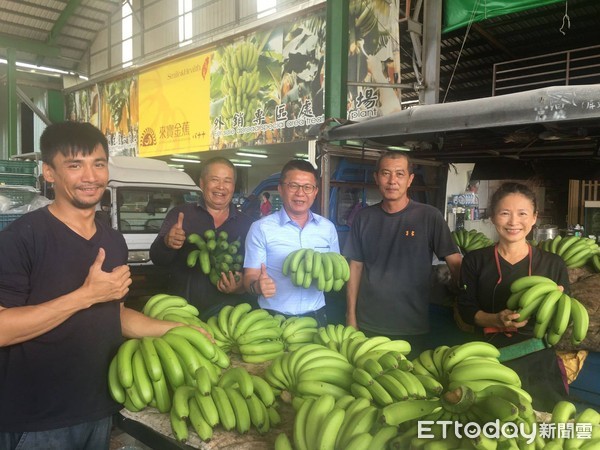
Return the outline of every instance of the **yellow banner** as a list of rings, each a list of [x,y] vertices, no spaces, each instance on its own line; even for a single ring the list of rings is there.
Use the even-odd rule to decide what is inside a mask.
[[[181,153],[189,153],[209,150],[211,131],[210,112],[210,68],[212,57],[212,52],[169,63],[150,71],[141,73],[139,77],[139,140],[138,144],[139,156],[150,157]]]

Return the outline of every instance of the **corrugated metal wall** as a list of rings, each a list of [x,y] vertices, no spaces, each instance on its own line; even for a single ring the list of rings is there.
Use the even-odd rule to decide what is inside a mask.
[[[138,66],[210,44],[212,42],[240,33],[252,27],[310,7],[325,3],[325,0],[277,0],[277,12],[271,16],[257,19],[257,0],[192,0],[192,42],[190,46],[179,47],[179,19],[178,2],[173,0],[148,0],[143,2],[133,1],[134,12],[133,25],[133,64]],[[90,48],[89,60],[81,63],[89,66],[90,79],[109,76],[122,70],[121,12],[112,15],[110,28],[100,31]]]

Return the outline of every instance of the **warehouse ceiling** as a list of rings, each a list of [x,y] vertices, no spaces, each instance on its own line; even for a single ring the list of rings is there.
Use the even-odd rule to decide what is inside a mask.
[[[536,55],[596,45],[600,45],[600,34],[597,27],[600,22],[600,2],[596,0],[567,0],[536,9],[493,18],[472,25],[467,33],[465,28],[442,35],[440,70],[440,100],[452,101],[491,95],[492,83],[492,68],[494,63]],[[15,48],[17,61],[37,65],[49,66],[89,76],[87,69],[81,65],[98,32],[108,26],[111,16],[121,8],[122,0],[0,0],[0,57],[6,58],[6,48]],[[401,21],[402,83],[416,83],[416,78],[413,68],[412,45],[406,21]],[[418,98],[417,92],[406,88],[402,93],[404,101]],[[413,7],[419,2],[412,0],[400,0],[400,8]],[[563,26],[566,4],[570,28]]]
[[[54,68],[88,75],[85,67],[80,67],[98,32],[108,26],[111,16],[121,8],[122,0],[0,0],[0,57],[7,58],[7,48],[16,48],[16,61],[23,63]]]
[[[488,19],[442,35],[440,65],[440,86],[439,103],[492,96],[493,83],[493,66],[497,63],[600,45],[600,0],[566,0],[538,8]],[[408,20],[400,21],[401,48],[401,78],[403,84],[412,84],[417,82],[415,75],[411,36],[408,31]],[[411,89],[403,89],[401,98],[404,102],[418,99],[418,93]],[[402,5],[412,5],[413,10],[418,1],[413,0],[401,0]],[[600,56],[595,56],[596,73],[600,73]],[[570,84],[582,84],[572,79]],[[600,83],[599,75],[594,83]]]

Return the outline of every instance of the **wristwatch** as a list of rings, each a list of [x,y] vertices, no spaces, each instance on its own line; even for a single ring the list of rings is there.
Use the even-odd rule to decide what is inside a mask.
[[[254,295],[258,296],[260,294],[256,291],[255,287],[256,283],[260,280],[257,279],[253,281],[252,281],[249,286],[249,290],[252,295]]]

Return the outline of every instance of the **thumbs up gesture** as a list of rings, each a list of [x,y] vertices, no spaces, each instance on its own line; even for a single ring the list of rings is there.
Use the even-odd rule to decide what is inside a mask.
[[[101,269],[105,259],[105,252],[103,248],[100,248],[96,258],[90,267],[85,281],[82,287],[88,290],[93,303],[97,303],[121,299],[126,295],[132,282],[129,267],[126,265],[115,267],[112,272],[106,272]]]
[[[178,216],[178,221],[171,228],[167,234],[164,239],[165,245],[169,248],[177,250],[181,248],[185,242],[186,236],[185,232],[183,229],[184,212],[180,212]]]
[[[262,262],[260,272],[258,279],[258,284],[260,288],[260,292],[265,298],[269,298],[274,296],[276,292],[276,288],[274,280],[269,276],[267,272],[266,265]]]

